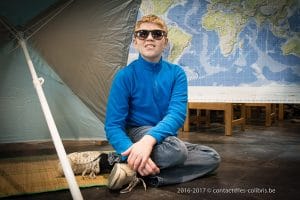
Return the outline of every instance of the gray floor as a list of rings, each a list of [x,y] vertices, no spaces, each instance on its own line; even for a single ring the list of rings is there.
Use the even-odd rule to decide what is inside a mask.
[[[289,119],[281,122],[276,122],[270,127],[264,127],[263,123],[247,125],[245,133],[235,129],[232,136],[224,136],[224,127],[214,123],[210,128],[205,128],[193,129],[193,132],[180,134],[181,139],[194,143],[204,144],[214,148],[219,152],[222,158],[222,162],[217,172],[209,176],[200,178],[190,182],[157,188],[148,188],[146,193],[140,185],[130,193],[126,194],[120,194],[116,192],[112,192],[104,187],[92,187],[81,190],[84,199],[134,199],[138,200],[143,199],[157,199],[161,200],[174,199],[273,199],[298,199],[300,195],[300,173],[299,169],[300,163],[300,123],[292,123]],[[36,144],[1,145],[1,157],[22,156],[39,154],[55,154],[52,143],[39,143]],[[69,142],[64,144],[67,152],[91,150],[108,150],[112,148],[107,144],[98,145],[92,142]],[[11,197],[8,199],[72,199],[69,190],[44,193],[33,195],[27,195],[15,197]]]

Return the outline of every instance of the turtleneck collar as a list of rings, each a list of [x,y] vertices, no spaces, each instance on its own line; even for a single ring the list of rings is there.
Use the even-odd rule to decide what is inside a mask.
[[[144,59],[141,55],[140,53],[139,56],[138,61],[140,66],[138,67],[143,67],[145,69],[153,71],[157,71],[161,69],[162,65],[162,56],[159,61],[160,62],[150,62]]]

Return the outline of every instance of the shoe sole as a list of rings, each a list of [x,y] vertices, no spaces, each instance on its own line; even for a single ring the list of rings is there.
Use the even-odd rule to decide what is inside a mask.
[[[111,189],[119,189],[123,186],[118,186],[117,181],[118,183],[120,172],[120,170],[122,170],[120,166],[117,164],[115,164],[108,178],[108,188]],[[115,175],[119,174],[118,175],[118,176]]]

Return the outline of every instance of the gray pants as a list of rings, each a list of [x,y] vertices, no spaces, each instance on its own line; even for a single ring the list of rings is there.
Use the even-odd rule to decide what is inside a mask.
[[[153,186],[160,186],[164,185],[180,183],[192,180],[207,174],[213,171],[218,168],[221,159],[218,153],[213,149],[209,147],[201,145],[184,142],[174,136],[166,137],[162,143],[155,145],[151,155],[152,159],[160,169],[160,174],[153,176],[144,177],[147,183]],[[152,126],[143,126],[141,127],[128,128],[128,135],[133,142],[140,140],[148,131]]]

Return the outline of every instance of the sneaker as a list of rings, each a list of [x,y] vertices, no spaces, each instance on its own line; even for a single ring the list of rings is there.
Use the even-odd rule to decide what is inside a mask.
[[[124,189],[121,190],[120,193],[127,193],[131,191],[135,186],[141,182],[142,182],[145,190],[146,192],[146,185],[142,178],[138,178],[137,175],[138,174],[127,165],[129,164],[121,163],[116,163],[113,168],[108,178],[108,188],[114,190],[120,189],[124,187],[124,186],[128,184],[128,186]]]
[[[72,169],[75,175],[81,174],[83,178],[84,177],[89,173],[89,177],[91,178],[95,178],[96,174],[100,173],[99,161],[101,153],[100,151],[88,151],[84,152],[75,152],[67,155],[68,159]],[[58,171],[60,175],[64,175],[61,164],[59,162],[58,167]]]
[[[73,171],[75,175],[79,175],[80,173],[83,178],[87,177],[91,178],[95,178],[97,174],[102,173],[109,173],[112,169],[114,164],[121,161],[121,156],[118,155],[113,152],[105,153],[98,151],[86,151],[84,152],[75,152],[67,155],[70,164]],[[63,176],[64,175],[61,164],[59,162],[58,167],[58,171],[61,176]]]

